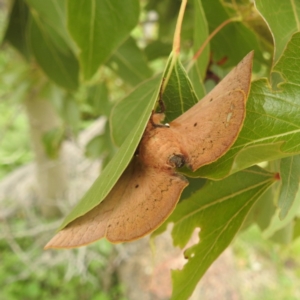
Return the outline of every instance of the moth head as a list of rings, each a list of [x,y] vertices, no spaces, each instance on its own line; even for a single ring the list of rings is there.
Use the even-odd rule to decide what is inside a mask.
[[[172,167],[176,168],[180,168],[184,166],[186,162],[186,161],[185,157],[181,154],[173,154],[173,155],[169,157],[169,163]]]

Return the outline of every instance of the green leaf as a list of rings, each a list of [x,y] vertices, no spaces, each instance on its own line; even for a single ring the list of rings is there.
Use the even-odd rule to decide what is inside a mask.
[[[194,42],[193,47],[194,55],[198,51],[203,44],[205,42],[209,35],[208,25],[202,5],[201,0],[194,0],[194,10],[195,14],[194,21],[194,28],[198,28],[194,32]],[[202,78],[202,82],[203,82],[206,74],[207,67],[209,63],[210,55],[210,48],[209,44],[208,44],[203,51],[198,59],[196,63],[197,69],[199,73],[199,77]]]
[[[188,178],[189,184],[183,191],[181,195],[180,201],[183,201],[188,198],[192,196],[192,195],[203,187],[207,181],[206,179],[200,178]]]
[[[99,158],[101,155],[105,150],[105,144],[106,140],[103,135],[97,135],[89,141],[85,148],[85,155],[90,158],[95,159]]]
[[[104,199],[115,184],[130,162],[139,143],[157,99],[160,87],[161,78],[156,78],[139,86],[140,91],[144,89],[147,84],[151,83],[151,92],[149,92],[149,88],[145,89],[148,93],[143,102],[143,106],[137,115],[138,117],[133,124],[130,132],[115,155],[107,165],[100,175],[96,180],[91,187],[78,204],[65,219],[59,229],[59,230],[65,227],[70,222],[86,213],[99,204]],[[132,93],[134,100],[138,100],[135,97],[137,92],[135,91]],[[128,97],[129,101],[130,97]]]
[[[198,102],[198,100],[190,80],[178,57],[172,67],[171,75],[164,92],[162,99],[165,104],[166,108],[165,114],[166,116],[165,121],[169,122],[175,119],[186,111]],[[170,56],[169,64],[172,60]]]
[[[196,103],[198,102],[192,86],[182,65],[178,58],[171,67],[173,56],[173,54],[171,54],[168,61],[167,66],[164,72],[163,78],[166,78],[169,68],[172,67],[172,72],[162,97],[167,110],[165,112],[166,116],[165,121],[167,122],[176,118]],[[133,125],[137,121],[132,116],[139,115],[141,111],[146,104],[148,95],[153,92],[153,89],[157,88],[158,79],[157,77],[142,84],[130,95],[121,100],[114,108],[111,115],[112,136],[116,145],[120,145],[128,135]]]
[[[152,74],[152,72],[148,66],[148,63],[144,54],[138,47],[134,39],[130,37],[117,49],[107,63],[116,73],[119,76],[126,82],[127,82],[133,86],[135,86],[139,83],[149,78]]]
[[[276,63],[280,57],[283,53],[285,49],[286,45],[289,41],[294,33],[300,31],[300,27],[299,18],[300,20],[299,1],[288,1],[266,0],[255,0],[256,7],[268,24],[273,36],[275,47],[275,52],[274,59]]]
[[[202,228],[199,235],[200,242],[187,249],[184,254],[187,261],[182,270],[176,270],[172,272],[173,288],[172,300],[178,300],[188,299],[200,279],[211,264],[223,251],[230,243],[240,228],[248,213],[255,202],[270,186],[276,179],[273,174],[257,167],[254,167],[235,174],[221,181],[216,182],[210,181],[200,190],[179,204],[171,216],[168,221],[174,223],[172,234],[175,246],[185,247],[195,229]]]
[[[291,243],[293,239],[294,226],[293,222],[291,222],[287,224],[287,225],[276,232],[274,234],[271,238],[272,241],[276,243],[282,244],[286,244],[287,245]]]
[[[104,115],[108,117],[111,111],[111,103],[109,100],[109,92],[107,86],[105,82],[104,82],[99,83],[99,84],[88,87],[87,103],[90,107],[91,112],[90,112],[93,116],[97,116]]]
[[[277,205],[280,210],[280,219],[285,218],[292,206],[299,188],[300,176],[300,155],[295,155],[297,156],[288,157],[281,160],[280,169],[280,175],[282,184],[278,201]]]
[[[276,208],[274,202],[274,198],[275,200],[278,195],[278,184],[279,182],[276,183],[271,186],[258,200],[253,207],[247,218],[247,219],[252,216],[252,220],[246,220],[249,224],[256,223],[259,227],[261,231],[265,230],[269,227],[273,217],[276,212]]]
[[[4,39],[12,44],[25,58],[29,59],[29,53],[28,44],[26,38],[26,31],[28,19],[29,11],[27,6],[23,0],[15,0],[12,7],[9,18],[9,21],[4,38]]]
[[[205,96],[204,80],[206,75],[207,68],[209,63],[210,55],[210,48],[208,44],[203,51],[191,68],[188,72],[196,93],[198,100]],[[208,25],[206,19],[205,14],[202,7],[201,0],[194,0],[194,28],[197,28],[197,30],[194,30],[194,36],[193,51],[194,55],[195,55],[208,37],[209,34],[208,29]]]
[[[294,240],[300,237],[300,218],[296,218],[294,223],[294,227],[293,240]]]
[[[116,1],[112,4],[110,1],[90,0],[68,0],[68,27],[72,36],[80,50],[80,60],[82,72],[84,79],[90,79],[98,69],[100,65],[104,63],[128,36],[130,32],[138,22],[139,12],[139,0],[128,0]]]
[[[278,209],[275,211],[272,217],[271,221],[269,225],[263,232],[263,236],[266,238],[270,238],[275,234],[281,230],[284,230],[285,227],[294,222],[294,220],[297,216],[299,214],[300,206],[300,192],[299,189],[297,193],[292,200],[291,205],[291,206],[284,219],[281,218],[281,211]],[[274,202],[274,197],[273,200]]]
[[[151,61],[161,57],[168,57],[170,53],[172,48],[172,44],[171,43],[167,43],[160,40],[156,40],[154,41],[149,43],[144,50],[148,61]]]
[[[265,60],[262,54],[261,47],[258,36],[241,22],[232,22],[220,30],[211,42],[211,49],[215,61],[218,61],[224,58],[227,58],[226,62],[224,65],[225,67],[234,66],[245,56],[245,54],[253,50],[255,51],[255,59],[265,64]],[[223,22],[233,17],[237,17],[240,13],[239,11],[235,11],[227,6],[226,8],[222,5],[223,1],[217,0],[211,0],[209,1],[202,1],[202,3],[208,22],[210,32],[216,29]]]
[[[77,60],[71,50],[66,47],[61,47],[62,41],[60,37],[50,28],[36,15],[31,19],[29,30],[29,41],[33,55],[34,55],[36,60],[47,76],[57,84],[67,89],[72,90],[76,89],[78,85],[78,72],[79,68]],[[57,37],[57,39],[53,37]]]
[[[300,94],[300,89],[299,85],[300,79],[300,34],[296,33],[293,37],[277,65],[273,69],[279,72],[286,81],[280,85],[280,91],[271,91],[268,82],[263,79],[253,82],[247,104],[247,110],[246,117],[243,128],[236,142],[227,153],[216,162],[201,168],[193,174],[196,176],[218,179],[263,161],[287,157],[296,154],[300,154],[300,120],[299,116]]]
[[[102,161],[102,166],[100,167],[105,168],[108,162],[112,159],[116,152],[116,149],[112,143],[112,141],[110,135],[110,131],[109,122],[106,122],[103,134],[97,136],[90,140],[86,146],[86,153],[85,151],[86,156],[91,158],[94,159],[101,157]]]
[[[111,113],[110,119],[111,127],[111,133],[114,143],[118,146],[122,145],[136,124],[136,116],[140,116],[140,115],[145,109],[149,102],[149,97],[150,99],[157,89],[160,83],[161,79],[160,77],[156,77],[142,83],[131,93],[116,104],[113,109]]]
[[[51,40],[55,43],[57,48],[64,52],[68,52],[70,48],[72,50],[74,45],[67,30],[66,23],[66,0],[49,0],[45,1],[35,0],[26,0],[26,1],[31,9],[32,14],[35,16],[39,16],[39,18],[48,29],[48,34],[52,35]]]

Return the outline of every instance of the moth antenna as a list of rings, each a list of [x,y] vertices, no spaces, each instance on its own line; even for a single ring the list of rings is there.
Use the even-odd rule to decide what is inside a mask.
[[[156,128],[156,125],[153,119],[154,111],[152,111],[150,118],[150,122],[154,128],[155,126]]]
[[[160,107],[160,109],[159,113],[164,113],[166,109],[165,104],[162,99],[163,89],[164,84],[165,80],[165,77],[164,79],[163,77],[162,82],[160,89],[158,102]]]

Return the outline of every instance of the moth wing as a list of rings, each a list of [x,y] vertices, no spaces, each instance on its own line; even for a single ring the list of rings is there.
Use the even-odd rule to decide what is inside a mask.
[[[45,249],[52,248],[73,248],[89,244],[105,236],[108,222],[111,215],[118,205],[118,201],[122,201],[122,197],[125,190],[130,179],[131,174],[134,172],[132,162],[126,169],[113,188],[104,200],[84,215],[79,217],[71,222],[64,228],[60,231],[46,244]]]
[[[146,168],[141,165],[136,157],[122,175],[107,197],[98,205],[86,214],[74,220],[52,238],[44,248],[73,248],[89,244],[104,237],[115,243],[134,240],[145,235],[158,227],[171,213],[175,207],[179,199],[181,192],[188,183],[185,178],[175,174],[174,175],[163,172],[159,172],[152,168]]]
[[[109,220],[106,235],[107,240],[113,243],[126,242],[135,240],[144,236],[153,231],[161,225],[173,211],[177,203],[184,188],[188,185],[188,181],[181,175],[174,173],[174,170],[162,170],[150,167],[145,167],[141,165],[138,171],[133,174],[132,180],[128,183],[128,187],[124,195],[124,200],[119,203],[118,208],[114,211]]]
[[[192,170],[196,170],[203,165],[213,162],[224,154],[231,146],[235,141],[242,127],[246,111],[246,102],[250,89],[253,53],[251,51],[215,88],[200,101],[183,114],[170,123],[171,129],[175,131],[177,135],[181,136],[184,149],[188,154],[188,159],[187,163]]]

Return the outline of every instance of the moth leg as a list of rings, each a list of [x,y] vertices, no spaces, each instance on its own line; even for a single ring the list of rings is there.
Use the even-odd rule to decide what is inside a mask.
[[[212,53],[210,53],[210,58],[206,73],[205,80],[203,81],[206,81],[210,79],[216,83],[217,84],[221,81],[220,77],[214,73],[211,69],[213,62]],[[223,58],[215,63],[219,66],[220,66],[224,64],[227,60],[228,59],[227,57],[223,57]]]

